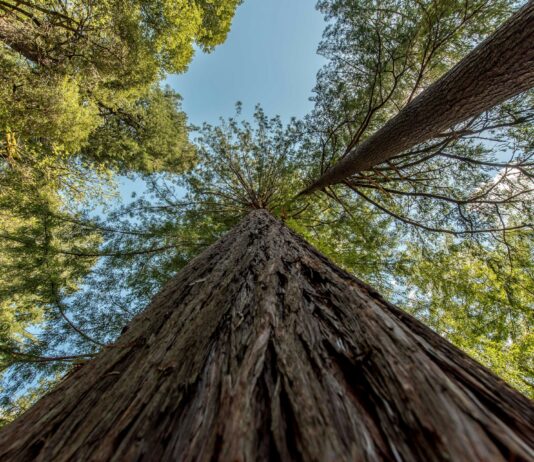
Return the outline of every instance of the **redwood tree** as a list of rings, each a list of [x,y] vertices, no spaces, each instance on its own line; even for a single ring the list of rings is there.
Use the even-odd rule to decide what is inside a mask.
[[[455,460],[534,460],[534,410],[531,402],[424,325],[384,300],[376,291],[334,265],[265,210],[254,210],[230,232],[188,264],[131,323],[117,342],[67,377],[49,394],[0,433],[0,458],[4,461],[44,460],[252,460]]]
[[[371,136],[356,146],[350,146],[344,157],[312,183],[303,193],[309,193],[343,181],[355,173],[366,170],[391,159],[418,144],[437,136],[442,132],[501,103],[506,100],[531,88],[534,84],[534,48],[532,44],[534,37],[534,1],[529,1],[485,41],[478,46],[442,77],[414,99],[408,98],[409,103],[396,115]],[[400,75],[396,74],[393,66],[393,74],[396,82]]]

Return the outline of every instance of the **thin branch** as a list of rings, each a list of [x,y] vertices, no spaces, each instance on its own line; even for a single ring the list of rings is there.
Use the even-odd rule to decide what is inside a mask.
[[[91,337],[84,332],[78,327],[69,319],[65,313],[65,308],[60,298],[59,291],[55,283],[51,281],[51,288],[53,293],[55,305],[58,309],[62,317],[72,329],[82,337],[94,344],[101,347],[105,347],[106,345]]]
[[[477,234],[501,232],[505,230],[510,231],[528,228],[532,228],[532,224],[527,224],[519,225],[507,228],[493,228],[473,230],[468,231],[454,230],[442,228],[436,228],[425,225],[421,223],[402,216],[390,210],[373,200],[357,189],[352,187],[351,185],[345,182],[347,186],[367,201],[385,213],[399,220],[406,224],[412,225],[430,232],[437,232],[455,235],[460,235]]]

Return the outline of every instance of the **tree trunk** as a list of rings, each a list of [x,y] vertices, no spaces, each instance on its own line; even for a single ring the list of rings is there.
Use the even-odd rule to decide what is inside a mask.
[[[342,181],[357,172],[367,170],[376,165],[386,161],[418,144],[428,140],[454,125],[473,117],[534,86],[534,1],[531,0],[485,41],[477,47],[441,78],[423,92],[373,135],[352,150],[302,193],[308,193]]]
[[[47,54],[44,48],[39,45],[39,38],[43,39],[39,35],[37,26],[32,27],[22,22],[16,21],[5,16],[0,16],[0,41],[13,50],[28,60],[40,65],[47,67],[53,65],[53,60]]]
[[[0,461],[140,461],[268,461],[479,461],[533,461],[534,413],[531,401],[409,315],[384,301],[375,291],[334,265],[264,210],[251,212],[237,227],[186,266],[133,322],[114,346],[105,349],[0,433]]]

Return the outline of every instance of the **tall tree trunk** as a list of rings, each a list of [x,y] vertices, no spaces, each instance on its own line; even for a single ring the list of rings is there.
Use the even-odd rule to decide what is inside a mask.
[[[418,321],[382,299],[377,292],[335,266],[263,209],[249,214],[241,224],[191,262],[156,296],[146,311],[137,316],[118,342],[64,380],[57,388],[0,433],[0,459],[4,461],[131,461],[135,460],[224,461],[393,461],[533,461],[534,411],[529,400]]]
[[[464,58],[458,64],[406,106],[380,129],[352,150],[302,193],[308,193],[342,181],[357,172],[369,169],[420,143],[428,140],[454,125],[473,117],[534,86],[534,1],[530,0],[524,7],[515,14],[493,34]]]
[[[13,50],[30,61],[43,66],[51,66],[53,61],[41,44],[39,45],[39,38],[43,38],[42,33],[40,36],[38,27],[28,25],[23,22],[17,21],[5,15],[0,17],[0,41]]]

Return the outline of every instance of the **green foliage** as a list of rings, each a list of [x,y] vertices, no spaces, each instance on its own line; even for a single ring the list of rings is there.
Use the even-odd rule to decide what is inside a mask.
[[[157,84],[166,72],[180,72],[185,70],[193,55],[194,43],[208,51],[225,39],[238,0],[201,1],[177,0],[146,1],[142,0],[109,0],[96,2],[81,0],[71,2],[34,0],[21,2],[3,1],[0,5],[0,39],[4,43],[0,50],[0,156],[10,163],[22,158],[54,159],[57,155],[81,157],[82,161],[124,171],[152,171],[159,170],[182,171],[190,167],[193,160],[192,147],[188,144],[185,116],[180,110],[179,97],[169,89],[161,90]],[[12,148],[14,139],[17,149]]]
[[[28,344],[36,341],[35,336],[30,333],[30,327],[46,320],[49,313],[47,307],[56,303],[59,292],[67,294],[78,290],[83,277],[87,275],[96,259],[80,259],[77,254],[84,249],[98,249],[101,239],[99,234],[82,229],[73,222],[77,215],[74,211],[70,213],[62,206],[65,196],[61,198],[53,186],[44,181],[17,183],[7,180],[5,175],[1,178],[0,199],[0,262],[2,269],[0,276],[0,316],[3,321],[0,330],[0,350],[1,362],[4,367],[12,361],[12,353],[23,351]]]
[[[409,293],[403,300],[403,306],[428,325],[486,365],[517,388],[534,397],[534,369],[533,358],[534,338],[532,334],[534,319],[534,241],[532,232],[509,235],[506,241],[484,248],[471,242],[454,243],[449,239],[439,243],[434,249],[422,248],[412,245],[407,248],[400,279]]]
[[[20,69],[15,67],[0,77],[0,96],[2,103],[0,110],[0,162],[11,166],[15,163],[29,165],[33,162],[54,164],[60,157],[78,159],[94,169],[106,168],[118,171],[149,171],[160,170],[181,171],[190,167],[195,156],[187,139],[186,119],[180,108],[180,97],[169,89],[162,89],[156,84],[152,84],[131,95],[117,90],[113,98],[101,99],[99,92],[87,89],[82,78],[44,73],[38,74],[30,67]],[[0,49],[0,68],[4,68],[5,61],[12,61],[13,57],[5,56]]]
[[[28,388],[24,394],[18,398],[10,401],[0,408],[0,428],[9,423],[30,407],[41,397],[52,389],[53,385],[57,383],[60,377],[56,377],[47,380],[45,379],[40,380],[38,385]]]
[[[2,26],[0,30],[2,40],[27,59],[44,66],[60,67],[63,72],[67,67],[87,75],[91,69],[100,77],[107,78],[108,88],[136,86],[141,79],[151,83],[159,72],[181,72],[186,68],[193,54],[194,43],[208,51],[225,40],[238,0],[103,0],[96,2],[85,0],[65,1],[59,0],[39,0],[19,1],[4,0],[0,6],[2,14]],[[124,70],[122,75],[117,73],[117,69]]]
[[[318,51],[329,61],[319,72],[314,93],[315,108],[309,119],[310,126],[324,141],[321,163],[316,167],[321,171],[380,127],[425,88],[448,70],[472,48],[506,19],[517,2],[510,0],[489,1],[483,0],[427,0],[423,1],[405,0],[387,0],[378,2],[374,0],[320,0],[317,6],[329,22]]]
[[[130,171],[143,172],[165,171],[178,172],[191,168],[195,160],[195,152],[187,137],[186,115],[178,109],[180,105],[180,97],[169,88],[162,89],[153,85],[144,96],[134,101],[126,101],[118,107],[101,107],[100,114],[105,123],[97,127],[80,153],[87,160],[98,165],[105,165],[119,172],[126,172]]]

